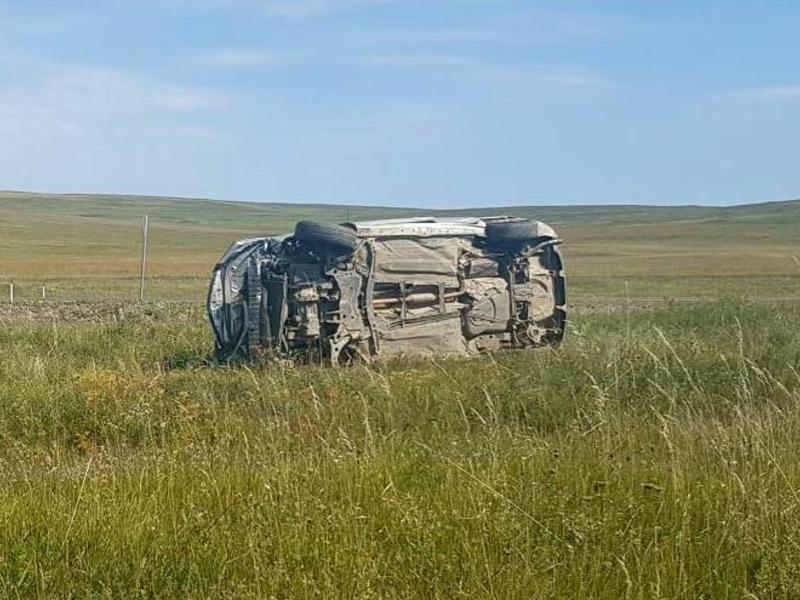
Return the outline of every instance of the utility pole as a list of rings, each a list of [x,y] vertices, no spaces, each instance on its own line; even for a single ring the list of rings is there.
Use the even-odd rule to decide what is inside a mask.
[[[141,260],[140,275],[139,298],[139,302],[144,302],[145,272],[146,274],[146,261],[148,237],[149,220],[149,216],[146,212],[143,217],[142,228],[142,247]]]

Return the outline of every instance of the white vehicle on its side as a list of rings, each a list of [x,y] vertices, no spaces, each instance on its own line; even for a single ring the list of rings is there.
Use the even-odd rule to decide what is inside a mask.
[[[422,217],[335,225],[300,221],[292,235],[249,239],[233,243],[214,270],[208,297],[208,311],[216,342],[216,356],[221,360],[279,358],[337,364],[354,360],[437,354],[467,355],[503,349],[559,345],[566,326],[566,289],[558,236],[550,226],[536,220],[502,217],[436,218]]]

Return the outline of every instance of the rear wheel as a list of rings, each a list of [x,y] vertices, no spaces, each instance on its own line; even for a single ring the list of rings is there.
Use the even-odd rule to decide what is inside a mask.
[[[312,247],[318,247],[331,250],[339,254],[343,255],[352,253],[358,245],[358,239],[355,231],[343,226],[306,221],[301,221],[296,224],[294,238]]]
[[[489,243],[495,245],[526,242],[540,237],[538,223],[532,220],[523,218],[512,218],[508,219],[495,221],[490,221],[486,223],[485,234]]]

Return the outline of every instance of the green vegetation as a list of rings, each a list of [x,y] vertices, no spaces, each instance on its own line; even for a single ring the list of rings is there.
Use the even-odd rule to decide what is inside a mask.
[[[201,307],[151,303],[144,306],[31,304],[0,309],[0,597],[60,598],[800,598],[800,311],[800,289],[800,201],[734,208],[538,207],[488,210],[534,216],[555,225],[564,236],[572,303],[578,305],[565,346],[558,351],[510,352],[473,360],[441,359],[339,369],[274,365],[226,368],[208,365],[211,338]],[[152,216],[150,298],[202,300],[208,271],[232,239],[287,230],[300,218],[335,221],[422,213],[418,210],[226,203],[154,198],[39,195],[0,193],[0,283],[15,279],[19,298],[33,300],[46,280],[51,299],[132,299],[136,293],[140,214]],[[647,297],[676,300],[641,311]]]
[[[296,220],[309,219],[337,222],[430,213],[419,209],[244,203],[119,196],[65,196],[0,192],[0,286],[12,278],[17,283],[19,299],[37,300],[42,282],[47,282],[52,300],[114,299],[120,300],[137,298],[141,216],[146,211],[152,216],[149,295],[151,299],[199,301],[204,297],[209,271],[230,242],[245,237],[291,231]],[[531,216],[554,224],[563,238],[573,300],[580,304],[593,301],[598,297],[715,297],[721,294],[745,295],[754,299],[800,297],[800,200],[729,208],[675,207],[526,207],[478,209],[446,213],[501,213]]]
[[[199,308],[150,308],[119,323],[8,322],[0,334],[0,597],[328,598],[796,598],[800,593],[800,495],[800,311],[796,306],[722,301],[651,311],[578,314],[568,343],[559,351],[507,353],[475,360],[435,360],[334,370],[314,367],[207,368],[209,337]]]

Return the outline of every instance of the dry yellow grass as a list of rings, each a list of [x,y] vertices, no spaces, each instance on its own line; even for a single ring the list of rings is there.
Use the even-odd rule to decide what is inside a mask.
[[[19,297],[35,299],[44,280],[52,290],[52,299],[135,298],[139,263],[140,221],[143,211],[151,215],[149,266],[151,298],[202,301],[210,269],[230,242],[244,237],[290,231],[295,221],[302,218],[339,222],[350,219],[389,217],[425,212],[419,210],[311,205],[249,204],[134,197],[56,196],[0,193],[0,283],[13,279],[19,284]],[[537,217],[556,226],[563,238],[573,299],[582,302],[598,296],[713,297],[721,293],[744,294],[755,298],[800,296],[800,202],[790,202],[723,209],[688,207],[664,208],[618,207],[530,207],[478,209],[463,212],[503,212]]]

